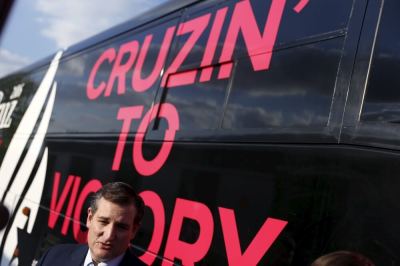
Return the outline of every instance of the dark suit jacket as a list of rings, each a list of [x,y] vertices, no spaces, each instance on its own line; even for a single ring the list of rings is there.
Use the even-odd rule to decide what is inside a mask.
[[[79,266],[83,265],[88,249],[88,245],[70,244],[63,244],[52,247],[48,250],[41,258],[37,265],[40,266]],[[128,249],[119,265],[120,266],[144,266],[146,265],[135,256],[130,249]]]

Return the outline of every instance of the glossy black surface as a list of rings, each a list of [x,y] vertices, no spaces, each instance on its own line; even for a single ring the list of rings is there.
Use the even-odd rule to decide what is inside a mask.
[[[155,175],[149,178],[141,178],[132,167],[129,155],[123,162],[122,170],[117,173],[110,171],[109,166],[111,162],[108,154],[113,152],[113,144],[96,141],[89,142],[67,141],[48,141],[49,148],[52,152],[48,170],[52,181],[51,173],[67,169],[69,173],[80,173],[84,184],[94,177],[99,178],[104,182],[115,180],[122,180],[134,184],[138,191],[155,191],[164,202],[166,225],[168,229],[174,208],[174,198],[180,198],[200,202],[209,206],[214,218],[214,234],[211,248],[202,263],[212,265],[227,265],[225,249],[217,207],[234,208],[242,247],[246,248],[267,216],[287,220],[289,225],[260,262],[260,265],[309,265],[316,257],[334,250],[350,250],[357,251],[369,257],[378,265],[396,265],[400,263],[396,254],[400,253],[400,229],[397,225],[400,221],[397,198],[400,182],[394,173],[399,171],[400,155],[383,151],[340,146],[264,145],[176,144],[165,166]],[[135,244],[146,248],[149,243],[155,220],[149,211],[145,217],[141,231]],[[196,240],[199,226],[187,219],[183,226],[180,239],[190,243]],[[158,151],[159,145],[150,143],[145,145],[147,156]],[[49,233],[59,239],[65,237],[59,234],[62,223],[58,222],[56,228]],[[50,193],[43,203],[47,207]],[[46,184],[51,190],[52,182]],[[165,247],[166,235],[162,247]],[[82,222],[86,221],[83,214]],[[95,159],[92,153],[97,153]]]
[[[385,109],[396,109],[396,46],[397,30],[392,19],[385,19],[386,14],[395,14],[399,6],[395,1],[386,1],[379,31],[363,110],[361,104],[368,72],[374,32],[377,26],[380,4],[363,1],[329,1],[310,1],[301,13],[292,11],[298,1],[287,1],[270,67],[267,71],[253,71],[243,38],[239,37],[235,51],[233,73],[228,79],[218,79],[218,59],[223,47],[223,36],[218,41],[212,78],[207,82],[198,82],[198,76],[192,85],[162,88],[160,75],[150,89],[143,93],[136,93],[131,87],[132,68],[127,75],[125,95],[118,95],[115,83],[110,97],[101,97],[92,101],[87,98],[86,89],[89,73],[101,53],[110,48],[118,49],[122,44],[135,39],[142,43],[148,34],[153,34],[153,41],[142,75],[147,75],[152,69],[167,28],[228,6],[228,19],[237,1],[194,1],[166,6],[154,14],[162,18],[139,23],[125,24],[91,40],[74,47],[61,62],[56,75],[57,91],[54,109],[45,141],[49,154],[45,185],[38,218],[31,233],[19,231],[20,251],[28,263],[42,254],[48,247],[60,242],[75,242],[71,223],[66,233],[62,233],[69,202],[64,204],[53,229],[48,226],[53,188],[57,173],[61,176],[60,190],[71,176],[80,180],[78,192],[95,179],[103,183],[120,180],[133,184],[136,190],[153,192],[160,197],[165,211],[165,226],[156,265],[160,265],[166,246],[171,223],[178,198],[203,204],[211,211],[213,226],[210,249],[198,265],[228,265],[219,207],[234,210],[240,246],[243,253],[268,217],[287,221],[288,225],[260,260],[258,265],[308,265],[319,256],[338,250],[356,251],[370,258],[377,265],[400,265],[400,218],[398,202],[400,155],[396,150],[400,141],[395,116],[386,116]],[[138,119],[131,124],[119,169],[111,170],[122,124],[117,115],[120,107],[143,106],[145,112],[158,103],[169,103],[177,109],[180,124],[171,151],[161,169],[148,177],[139,173],[133,162],[134,140],[137,135]],[[0,130],[3,142],[0,147],[2,159],[19,121],[44,75],[44,68],[31,72],[16,74],[0,81],[0,88],[8,98],[14,85],[26,82],[26,88],[13,118],[16,122],[14,128]],[[144,137],[143,158],[150,161],[162,150],[164,134],[170,125],[161,117],[152,122]],[[199,69],[210,26],[209,25],[178,71]],[[134,242],[140,255],[149,245],[154,228],[155,218],[147,207],[142,228]],[[185,218],[178,239],[193,244],[199,236],[199,225],[193,220]],[[270,1],[251,1],[259,25],[264,24]],[[190,36],[174,37],[166,64],[170,65]],[[94,83],[106,82],[112,69],[111,64],[103,64]],[[74,219],[85,231],[86,212],[82,211]],[[391,147],[391,151],[373,146]],[[362,111],[361,122],[355,119]],[[81,210],[89,206],[86,199]],[[32,248],[27,243],[39,243]]]
[[[180,86],[176,88],[165,88],[163,93],[165,94],[163,102],[173,104],[179,112],[180,131],[184,134],[185,131],[210,130],[214,130],[220,128],[221,119],[223,115],[224,105],[225,99],[227,95],[228,87],[230,82],[229,78],[224,80],[213,80],[205,84],[199,83],[186,86]],[[164,129],[168,126],[162,123],[161,122],[157,129]],[[220,68],[216,67],[217,71]]]
[[[398,52],[396,48],[398,44],[397,28],[393,26],[398,18],[395,11],[400,7],[396,1],[378,1],[369,3],[359,45],[359,51],[348,102],[349,109],[345,117],[350,118],[345,120],[345,128],[343,138],[346,142],[398,150],[400,146],[399,135],[400,137],[400,128],[398,124],[399,112],[396,88],[399,82],[396,71],[398,68]]]
[[[21,119],[28,107],[30,103],[35,91],[43,77],[45,70],[38,68],[36,72],[29,74],[31,75],[22,72],[8,77],[0,80],[0,89],[2,96],[0,100],[0,104],[3,103],[3,104],[11,101],[14,87],[18,85],[23,84],[23,89],[20,97],[13,99],[18,101],[11,118],[11,124],[9,128],[4,128],[0,129],[0,135],[2,144],[0,149],[1,159],[3,156],[7,146],[12,138],[19,123]],[[7,114],[7,108],[1,108],[0,114],[0,118],[4,118]],[[24,134],[23,130],[21,133]]]
[[[250,61],[246,58],[239,61],[236,67],[234,79],[229,97],[222,127],[226,129],[260,128],[277,127],[295,127],[302,128],[315,126],[326,127],[330,111],[340,57],[340,53],[343,43],[343,37],[306,45],[277,51],[272,59],[271,68],[267,71],[254,72],[251,67]]]
[[[362,113],[361,118],[361,122],[383,122],[397,124],[400,122],[400,104],[399,106],[400,94],[398,89],[400,86],[400,79],[398,74],[400,70],[399,57],[398,52],[400,48],[400,29],[392,26],[400,22],[396,11],[400,10],[400,3],[397,1],[390,1],[385,1],[382,13],[375,46],[373,59]]]

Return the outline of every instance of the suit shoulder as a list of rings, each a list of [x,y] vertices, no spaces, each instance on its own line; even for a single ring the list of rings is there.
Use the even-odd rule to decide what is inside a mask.
[[[59,244],[54,246],[49,249],[49,253],[54,253],[52,254],[59,253],[68,254],[76,251],[82,249],[86,248],[85,247],[84,245],[74,244]]]
[[[41,258],[38,264],[39,266],[48,265],[75,265],[70,262],[79,262],[83,260],[87,253],[88,248],[86,245],[74,244],[59,244],[49,248]]]

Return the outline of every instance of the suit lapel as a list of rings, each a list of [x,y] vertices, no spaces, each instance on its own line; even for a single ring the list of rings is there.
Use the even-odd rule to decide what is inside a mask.
[[[86,245],[78,245],[76,249],[70,254],[71,265],[83,265],[86,255],[88,251],[88,246]],[[119,265],[120,266],[138,266],[145,265],[131,252],[129,248],[125,253],[123,258]]]
[[[119,265],[119,266],[123,266],[132,265],[131,256],[130,252],[129,251],[128,249],[125,253],[125,254],[122,260]]]
[[[83,265],[84,261],[85,258],[88,251],[88,246],[86,245],[79,245],[71,254],[71,261],[73,264],[71,265]]]
[[[144,265],[133,253],[129,248],[128,248],[122,260],[119,265],[120,266],[140,266]]]

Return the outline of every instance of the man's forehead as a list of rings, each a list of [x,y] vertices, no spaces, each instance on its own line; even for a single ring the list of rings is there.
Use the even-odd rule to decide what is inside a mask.
[[[135,216],[136,214],[136,209],[133,203],[132,204],[124,205],[114,203],[103,198],[102,198],[98,201],[96,213],[99,216],[106,216],[104,217],[111,215],[127,215],[131,214]]]
[[[102,205],[113,205],[121,207],[131,207],[131,206],[135,207],[135,204],[133,202],[125,203],[121,203],[112,201],[107,199],[103,197],[102,196],[99,200],[98,198],[97,205],[98,207]]]

